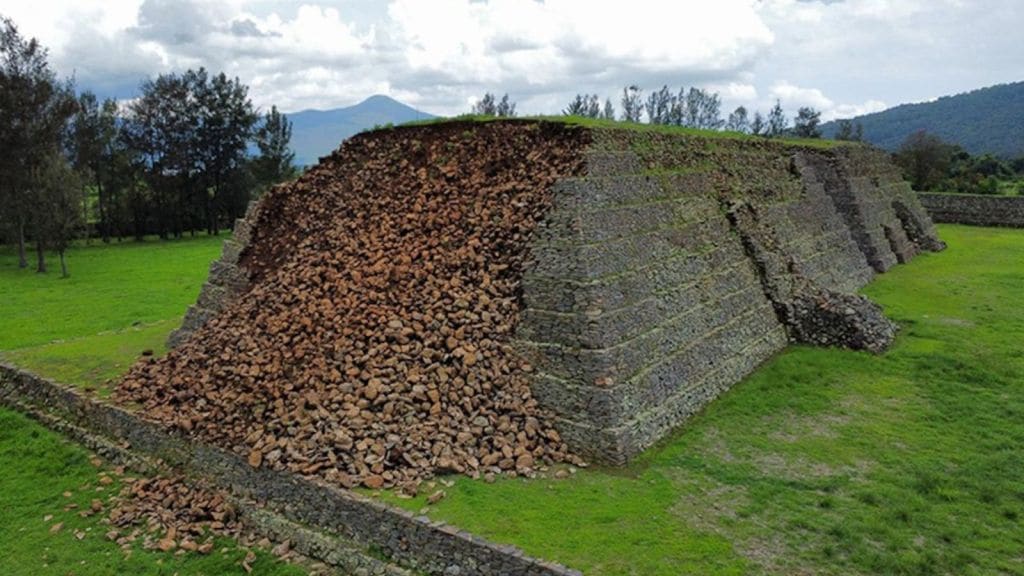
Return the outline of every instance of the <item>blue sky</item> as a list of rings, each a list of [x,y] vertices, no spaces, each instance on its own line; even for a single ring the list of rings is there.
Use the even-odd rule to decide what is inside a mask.
[[[721,92],[728,110],[740,104],[765,111],[778,97],[789,111],[808,104],[823,111],[825,118],[844,117],[995,84],[1024,80],[1024,50],[1019,43],[1024,23],[1024,3],[1020,0],[754,0],[668,1],[634,0],[607,6],[587,0],[393,0],[389,1],[167,0],[0,0],[0,14],[12,17],[25,35],[38,37],[51,51],[51,61],[60,74],[74,75],[79,85],[105,96],[132,98],[142,78],[199,66],[237,76],[248,85],[254,102],[265,109],[274,103],[286,111],[351,105],[375,93],[386,94],[432,113],[462,113],[485,91],[510,94],[522,113],[556,113],[579,91],[618,99],[623,85],[635,83],[647,88],[698,86]]]

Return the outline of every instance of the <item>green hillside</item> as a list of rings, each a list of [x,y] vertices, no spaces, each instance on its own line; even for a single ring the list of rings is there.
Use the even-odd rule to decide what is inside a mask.
[[[952,96],[946,96],[932,102],[902,105],[880,112],[861,116],[853,119],[863,125],[865,139],[878,146],[890,150],[896,150],[908,135],[920,130],[938,135],[944,140],[959,145],[973,155],[990,153],[1009,158],[1024,156],[1024,82],[998,85]],[[837,129],[835,121],[822,126],[825,137],[832,137]]]

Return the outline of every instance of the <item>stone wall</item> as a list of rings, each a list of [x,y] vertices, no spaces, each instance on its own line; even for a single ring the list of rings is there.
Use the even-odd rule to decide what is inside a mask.
[[[210,319],[226,307],[228,303],[249,287],[248,275],[240,262],[241,255],[252,238],[253,227],[259,216],[259,201],[253,201],[249,206],[244,217],[236,220],[232,236],[224,241],[220,258],[212,263],[207,280],[202,287],[196,303],[188,308],[181,326],[169,335],[167,344],[169,348],[175,348]]]
[[[920,202],[927,210],[935,222],[953,223],[986,226],[1024,227],[1024,196],[1001,196],[948,194],[917,193]]]
[[[884,155],[862,147],[821,150],[770,142],[672,136],[622,131],[596,137],[585,177],[565,180],[556,187],[552,209],[536,237],[531,264],[523,278],[525,309],[517,336],[517,348],[535,367],[533,390],[541,403],[556,413],[560,431],[574,448],[601,462],[621,463],[658,440],[793,340],[882,351],[896,331],[875,304],[852,294],[879,272],[913,257],[916,251],[942,249],[929,219]]]
[[[285,530],[280,522],[266,519],[270,511],[298,526],[300,535],[314,546],[302,553],[334,564],[353,574],[403,574],[374,558],[379,553],[416,571],[430,574],[500,576],[580,576],[578,572],[557,564],[528,557],[515,547],[495,544],[456,528],[388,505],[356,493],[286,472],[252,468],[242,457],[216,447],[182,437],[155,423],[147,422],[134,413],[82,395],[75,390],[0,363],[0,405],[31,414],[44,423],[79,440],[95,438],[110,451],[127,451],[129,458],[147,457],[230,492],[234,498],[260,502],[262,507],[243,511],[270,532]],[[330,535],[325,547],[323,537],[301,530],[302,525]],[[288,528],[283,536],[294,539],[296,532]]]

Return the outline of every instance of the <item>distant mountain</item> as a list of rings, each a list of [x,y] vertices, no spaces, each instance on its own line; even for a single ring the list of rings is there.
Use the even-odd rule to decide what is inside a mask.
[[[990,153],[1009,158],[1024,157],[1024,82],[998,85],[952,96],[943,97],[933,102],[901,105],[884,111],[854,118],[863,125],[865,139],[875,145],[890,150],[896,150],[909,134],[922,130],[935,134],[949,142],[958,144],[973,155]],[[823,134],[832,138],[837,128],[837,122],[822,125]]]
[[[376,125],[399,124],[411,121],[434,118],[434,116],[415,109],[383,95],[375,95],[354,106],[329,110],[307,110],[287,115],[293,126],[291,145],[296,154],[295,163],[300,166],[316,164],[319,158],[327,155],[338,147],[344,139],[361,131],[372,128]]]

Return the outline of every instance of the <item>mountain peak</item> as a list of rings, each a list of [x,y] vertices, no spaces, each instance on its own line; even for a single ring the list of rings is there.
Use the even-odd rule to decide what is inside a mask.
[[[362,101],[358,104],[356,106],[367,104],[378,103],[391,103],[400,105],[405,106],[405,105],[398,101],[386,95],[380,94],[376,94],[370,96]]]
[[[293,128],[291,144],[296,156],[294,161],[299,165],[311,165],[316,163],[319,158],[328,154],[339,146],[343,140],[357,133],[380,125],[405,123],[410,121],[434,118],[434,116],[411,107],[385,95],[375,94],[352,106],[325,110],[307,110],[287,115]]]

